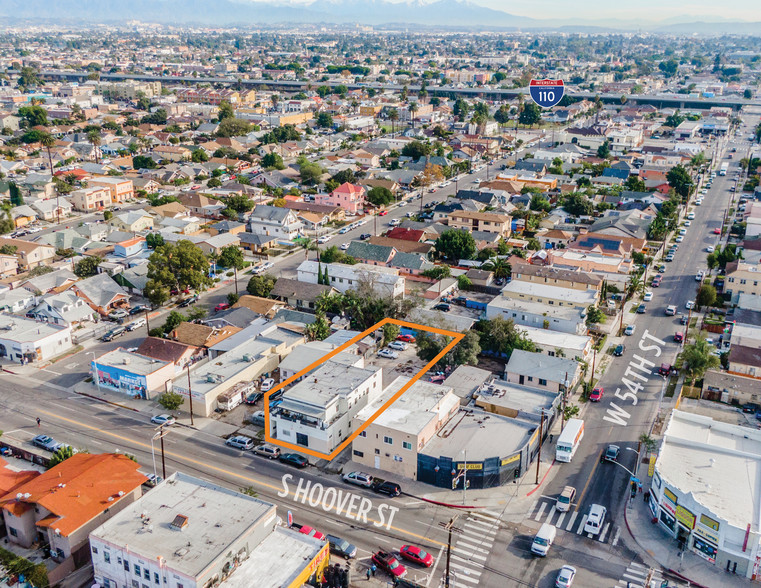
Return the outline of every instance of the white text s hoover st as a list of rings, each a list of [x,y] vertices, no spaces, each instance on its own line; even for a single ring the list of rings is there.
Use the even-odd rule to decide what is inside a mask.
[[[373,526],[390,530],[395,515],[399,508],[385,503],[375,506],[371,500],[354,493],[330,486],[326,487],[320,483],[316,483],[300,478],[296,489],[292,496],[294,501],[314,507],[319,507],[328,512],[335,512],[355,521],[368,524],[368,513],[377,512],[377,521],[370,515]],[[292,493],[288,485],[295,477],[291,474],[285,474],[282,478],[283,490],[278,492],[278,497],[285,497]]]

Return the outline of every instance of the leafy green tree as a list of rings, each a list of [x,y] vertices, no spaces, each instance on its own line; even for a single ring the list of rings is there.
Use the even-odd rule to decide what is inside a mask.
[[[285,165],[281,156],[273,151],[269,153],[265,154],[261,161],[262,167],[269,169],[276,169],[281,170],[285,168]]]
[[[591,216],[594,212],[594,205],[592,201],[583,194],[577,192],[567,195],[563,201],[563,208],[570,214],[577,216]]]
[[[541,120],[541,108],[533,102],[529,102],[523,106],[519,116],[519,120],[520,124],[531,126],[538,124]]]
[[[12,207],[20,206],[24,204],[23,197],[20,190],[15,182],[9,182],[9,187],[10,203]]]
[[[156,169],[158,166],[156,162],[153,158],[147,156],[141,155],[137,155],[133,157],[132,164],[133,168],[137,170],[140,169]]]
[[[274,287],[277,280],[275,276],[268,274],[264,274],[260,275],[251,276],[246,288],[247,291],[250,295],[267,298]]]
[[[463,339],[448,352],[437,362],[436,367],[443,368],[449,366],[455,367],[461,365],[478,365],[478,355],[481,351],[479,334],[471,329]],[[434,359],[446,346],[450,342],[451,338],[429,332],[421,331],[417,337],[417,356],[422,360],[428,362]]]
[[[495,278],[500,279],[506,279],[510,277],[512,270],[511,264],[505,259],[501,257],[490,257],[481,267],[484,269],[491,271]]]
[[[399,335],[401,331],[400,327],[393,323],[387,323],[382,327],[383,337],[383,346],[384,346],[396,340]]]
[[[529,207],[531,211],[532,210],[542,212],[549,212],[552,208],[550,201],[545,197],[539,194],[534,194],[531,199]]]
[[[165,392],[160,395],[157,399],[158,404],[170,412],[175,411],[184,403],[184,397],[181,395],[174,392]]]
[[[231,292],[227,294],[227,303],[231,306],[232,306],[238,302],[239,298],[240,298],[238,293],[236,292]]]
[[[39,78],[37,69],[31,67],[23,66],[20,71],[18,81],[18,86],[25,89],[33,87],[39,86],[41,82]]]
[[[104,211],[103,216],[105,221],[109,221],[112,217],[113,219],[113,212],[109,210],[105,210],[107,211]]]
[[[49,124],[47,117],[47,111],[42,106],[36,105],[30,106],[23,106],[18,109],[17,113],[23,120],[27,127],[46,126]]]
[[[476,244],[472,234],[468,231],[457,229],[450,229],[443,232],[437,239],[435,243],[435,248],[438,254],[450,260],[471,259],[476,255]]]
[[[713,306],[717,300],[717,292],[714,286],[706,283],[700,286],[695,300],[698,308]]]
[[[606,159],[610,156],[611,152],[610,151],[610,144],[608,140],[606,140],[597,148],[597,155],[599,158]]]
[[[242,251],[237,245],[229,245],[222,249],[216,263],[222,267],[234,269],[234,275],[235,295],[238,296],[237,272],[245,267],[245,262]]]
[[[430,154],[432,149],[430,144],[415,140],[410,142],[405,145],[401,152],[401,155],[417,160]]]
[[[84,278],[96,275],[98,267],[102,261],[102,258],[95,256],[85,256],[75,264],[73,270],[76,275],[81,278]]]
[[[678,127],[680,124],[686,120],[685,117],[680,114],[678,110],[673,114],[668,116],[665,120],[664,124],[669,127],[674,128]]]
[[[155,305],[163,304],[168,298],[172,289],[180,291],[189,288],[200,290],[209,286],[213,283],[209,273],[209,261],[198,246],[187,240],[180,240],[176,244],[166,243],[155,248],[149,259],[145,295]]]
[[[302,182],[309,185],[313,185],[317,183],[325,172],[324,168],[317,163],[308,161],[305,156],[301,156],[297,159],[297,163],[299,166],[299,172]]]
[[[720,365],[720,358],[713,354],[714,346],[708,343],[702,335],[698,335],[694,342],[686,345],[680,355],[683,361],[683,368],[691,381],[702,378],[706,371],[710,369],[717,369]]]
[[[686,200],[692,192],[694,185],[689,173],[682,165],[677,165],[667,172],[667,180],[669,184],[682,199]]]
[[[233,210],[237,213],[244,213],[254,209],[255,204],[246,194],[242,194],[240,195],[234,195],[227,197],[224,201],[227,207]]]
[[[305,329],[305,333],[309,341],[321,341],[327,338],[331,333],[330,325],[323,313],[318,313],[316,316],[316,320],[311,324],[307,325]]]
[[[220,102],[218,113],[218,119],[220,122],[229,119],[235,118],[234,108],[229,101],[225,100]]]
[[[370,189],[367,194],[367,200],[375,206],[381,207],[394,202],[395,198],[392,192],[387,188],[381,186],[377,186]]]
[[[501,125],[508,123],[510,119],[510,111],[507,105],[503,104],[499,108],[494,115],[495,120]]]
[[[317,115],[316,122],[317,126],[323,128],[331,128],[333,125],[333,118],[331,114],[327,112],[321,112]]]
[[[209,157],[204,149],[199,148],[194,150],[191,154],[191,161],[195,163],[201,163],[209,161]]]
[[[602,310],[594,305],[590,305],[587,309],[587,313],[586,324],[590,326],[596,324],[603,323],[606,321],[606,317]]]
[[[160,108],[155,111],[141,118],[141,123],[145,124],[162,125],[166,125],[168,119],[168,115],[166,109]]]
[[[240,118],[236,118],[227,118],[221,121],[216,133],[220,137],[233,137],[246,135],[253,130],[252,124],[245,120]]]
[[[188,321],[188,317],[175,309],[168,314],[165,322],[162,328],[165,334],[171,333],[175,329],[182,323]]]
[[[634,175],[630,175],[624,183],[624,189],[626,190],[638,192],[645,192],[646,190],[645,182],[638,176]]]
[[[458,288],[463,291],[466,291],[471,289],[473,285],[471,279],[464,274],[460,274],[457,278]]]
[[[47,468],[50,469],[72,457],[75,453],[74,448],[69,445],[65,445],[57,449],[48,462]]]
[[[146,236],[146,243],[149,249],[154,249],[159,246],[165,243],[163,236],[159,233],[148,233]]]
[[[517,327],[512,319],[505,319],[502,317],[498,316],[490,320],[481,320],[476,323],[475,329],[479,334],[481,348],[485,351],[497,354],[504,354],[509,356],[515,348],[531,352],[535,352],[537,348],[524,331]]]
[[[211,177],[207,182],[207,187],[210,188],[215,188],[220,187],[222,186],[222,182],[219,178]]]
[[[450,266],[443,264],[422,272],[422,274],[425,277],[436,280],[440,280],[447,277],[451,277],[451,271]]]

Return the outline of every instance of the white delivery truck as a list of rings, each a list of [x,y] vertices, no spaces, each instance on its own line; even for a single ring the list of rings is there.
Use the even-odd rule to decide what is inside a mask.
[[[578,447],[584,435],[584,421],[580,419],[569,419],[566,423],[562,432],[558,438],[556,445],[556,460],[560,462],[570,462]]]

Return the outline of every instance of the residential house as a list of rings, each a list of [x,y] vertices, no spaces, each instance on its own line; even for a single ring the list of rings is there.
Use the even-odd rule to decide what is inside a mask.
[[[0,254],[0,278],[4,278],[14,276],[18,273],[19,263],[15,254]]]
[[[74,326],[85,322],[94,321],[97,315],[89,305],[72,291],[65,291],[58,293],[54,293],[43,296],[34,308],[27,315],[31,315],[38,320],[42,320],[49,323],[66,326]]]
[[[88,181],[88,186],[106,188],[110,194],[112,204],[120,204],[129,199],[134,198],[134,186],[132,180],[124,177],[110,176],[93,176]]]
[[[635,209],[624,212],[608,210],[603,217],[598,219],[587,228],[590,233],[599,233],[609,235],[635,238],[636,239],[646,239],[648,229],[655,215]]]
[[[72,290],[79,296],[85,300],[93,310],[104,316],[113,310],[126,307],[130,298],[129,294],[107,274],[101,273],[79,281],[72,285]]]
[[[568,306],[581,311],[592,305],[596,305],[599,295],[599,291],[588,289],[584,290],[518,280],[513,280],[502,288],[502,297],[531,302],[535,302],[551,306]]]
[[[74,209],[78,211],[89,212],[101,210],[112,207],[111,192],[107,187],[99,186],[89,186],[86,188],[81,188],[70,193],[70,201]]]
[[[727,263],[725,273],[725,281],[724,292],[731,297],[731,303],[737,303],[738,299],[741,294],[756,296],[761,295],[761,271],[757,264],[752,264],[741,260],[731,262]]]
[[[113,280],[123,288],[130,294],[136,294],[142,296],[146,287],[148,279],[147,275],[148,271],[148,263],[142,263],[126,269],[122,272],[116,273],[112,276]]]
[[[35,210],[38,217],[43,220],[51,222],[56,221],[61,218],[65,218],[71,215],[73,208],[72,203],[64,197],[44,200],[34,200],[30,202],[31,208]]]
[[[577,271],[556,268],[548,266],[525,264],[520,264],[515,266],[511,277],[513,281],[520,281],[538,284],[548,284],[564,288],[580,290],[593,290],[599,292],[602,286],[603,278],[595,275]]]
[[[586,309],[580,311],[577,307],[567,305],[559,306],[504,296],[497,296],[486,305],[486,319],[492,319],[499,316],[506,320],[512,320],[516,325],[550,329],[566,333],[571,333],[579,335],[586,334],[587,330],[585,323]]]
[[[207,255],[218,255],[221,253],[222,249],[228,246],[237,246],[240,244],[240,240],[237,235],[229,233],[222,233],[205,238],[197,243],[198,247]]]
[[[581,374],[580,364],[576,360],[515,349],[512,353],[508,362],[505,367],[504,378],[507,382],[536,389],[559,393],[563,392],[563,389],[570,390],[575,386]]]
[[[382,296],[403,297],[405,292],[405,278],[399,275],[398,270],[381,266],[374,266],[361,263],[350,265],[337,263],[327,264],[321,264],[315,261],[306,260],[300,264],[297,270],[297,279],[301,282],[319,284],[318,275],[327,271],[330,285],[340,292],[345,292],[351,289],[356,289],[364,283],[373,289]]]
[[[289,306],[297,309],[314,311],[316,307],[316,303],[320,296],[333,294],[339,292],[334,287],[322,284],[311,283],[280,277],[270,293],[270,297],[283,302]]]
[[[297,214],[292,210],[288,208],[283,208],[267,205],[257,205],[250,214],[248,221],[249,231],[252,233],[276,238],[283,241],[291,241],[300,236],[303,230],[303,224],[298,218]]]
[[[188,161],[191,159],[192,151],[186,147],[182,146],[166,145],[158,145],[153,148],[152,153],[160,157],[161,159],[176,162]]]
[[[397,253],[397,251],[392,247],[372,244],[365,241],[351,241],[347,250],[346,254],[363,263],[370,265],[376,265],[389,266]]]
[[[222,328],[217,328],[201,324],[186,322],[182,322],[171,333],[172,339],[186,345],[206,350],[229,337],[241,331],[241,328],[229,326]]]
[[[240,298],[232,307],[233,310],[243,308],[253,312],[268,319],[272,319],[275,315],[278,309],[283,307],[286,303],[270,298],[265,298],[244,294]]]
[[[18,267],[23,271],[27,271],[41,265],[46,265],[51,262],[55,256],[55,248],[49,245],[6,237],[0,237],[0,247],[6,246],[11,247],[15,247],[15,255],[18,261]]]
[[[123,454],[100,454],[76,453],[69,458],[28,481],[0,499],[5,527],[8,531],[7,541],[28,549],[39,542],[47,544],[53,557],[60,562],[73,557],[86,558],[89,551],[88,537],[89,533],[142,496],[142,485],[148,478],[138,471],[139,464]]]
[[[469,232],[476,231],[495,233],[504,238],[510,237],[511,231],[511,225],[512,217],[504,214],[489,212],[455,211],[449,215],[448,223],[451,228],[468,230]]]
[[[347,182],[341,185],[328,194],[318,194],[314,197],[317,205],[339,206],[348,213],[356,215],[363,210],[365,202],[366,193],[364,186],[356,185]]]
[[[114,228],[122,231],[135,233],[152,230],[154,227],[154,218],[145,211],[137,210],[135,211],[122,212],[114,215],[108,222]]]
[[[46,294],[52,292],[60,292],[66,289],[79,279],[69,268],[60,268],[51,272],[25,280],[16,289],[25,289],[36,295]]]
[[[223,220],[214,224],[209,227],[209,233],[213,236],[222,233],[227,233],[235,235],[238,235],[246,230],[246,224],[240,222],[228,220]]]

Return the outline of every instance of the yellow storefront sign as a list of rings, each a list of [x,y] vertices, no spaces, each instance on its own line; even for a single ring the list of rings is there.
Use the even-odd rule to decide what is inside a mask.
[[[694,528],[696,519],[695,515],[688,510],[681,506],[677,505],[675,515],[677,520],[683,524],[689,529],[691,530]]]
[[[704,514],[700,514],[700,522],[701,524],[718,532],[720,526],[719,522],[709,517]]]
[[[473,470],[482,470],[483,468],[483,464],[481,463],[458,463],[457,465],[457,469],[462,470],[462,469]]]
[[[509,464],[519,460],[520,458],[520,454],[518,454],[511,457],[502,459],[500,462],[500,466],[505,466]]]
[[[653,455],[651,455],[649,459],[648,474],[649,477],[652,477],[654,475],[657,456]]]

